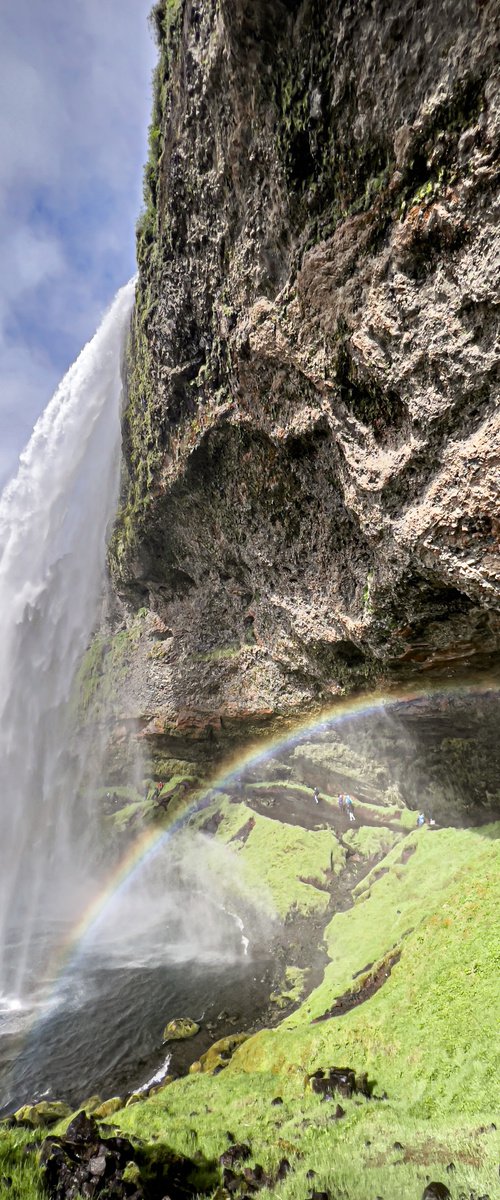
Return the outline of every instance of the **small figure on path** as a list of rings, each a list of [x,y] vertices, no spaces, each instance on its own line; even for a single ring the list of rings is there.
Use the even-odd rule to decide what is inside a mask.
[[[338,806],[341,813],[344,811],[344,795],[345,794],[341,793],[338,796]]]
[[[316,803],[317,804],[319,804],[320,795],[319,794],[319,790],[316,786],[314,789],[313,796]]]
[[[417,817],[417,827],[422,827],[425,823],[425,816],[423,813],[419,813]]]
[[[344,802],[345,808],[348,813],[350,822],[354,822],[355,818],[352,799],[348,793],[344,797]]]

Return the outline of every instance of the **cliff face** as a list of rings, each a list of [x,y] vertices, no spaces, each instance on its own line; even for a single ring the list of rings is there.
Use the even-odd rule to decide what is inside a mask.
[[[129,363],[129,401],[125,419],[127,478],[111,555],[116,588],[128,605],[150,609],[132,706],[173,722],[289,709],[366,678],[486,661],[500,647],[498,530],[499,418],[496,397],[495,329],[498,323],[499,238],[495,226],[500,109],[495,69],[497,4],[477,1],[365,0],[160,0],[153,13],[161,45],[146,180],[146,208],[138,230],[139,283]]]

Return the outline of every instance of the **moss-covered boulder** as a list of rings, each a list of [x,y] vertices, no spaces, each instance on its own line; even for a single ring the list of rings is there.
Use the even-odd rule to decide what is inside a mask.
[[[218,1068],[221,1069],[227,1065],[237,1048],[247,1040],[250,1035],[243,1033],[233,1034],[218,1040],[200,1057],[199,1064],[199,1070],[204,1073],[212,1072]],[[193,1070],[197,1064],[192,1064]]]
[[[124,1099],[118,1096],[115,1096],[105,1101],[93,1110],[93,1116],[99,1119],[104,1119],[114,1114],[124,1107]]]
[[[71,1108],[63,1102],[59,1101],[42,1101],[33,1105],[24,1105],[14,1113],[17,1124],[24,1125],[34,1128],[42,1128],[50,1126],[71,1115]]]
[[[170,1020],[165,1027],[163,1034],[163,1041],[165,1042],[181,1040],[185,1040],[194,1036],[199,1032],[200,1027],[196,1022],[189,1018],[184,1017]]]
[[[98,1094],[94,1094],[79,1104],[79,1109],[84,1111],[87,1114],[94,1113],[103,1103],[102,1097]]]

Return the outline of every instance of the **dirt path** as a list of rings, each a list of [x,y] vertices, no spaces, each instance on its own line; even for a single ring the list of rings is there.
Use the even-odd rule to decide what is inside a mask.
[[[328,826],[341,839],[348,830],[367,826],[375,828],[387,827],[395,831],[400,831],[400,825],[396,822],[377,818],[370,812],[352,795],[355,818],[354,823],[349,820],[348,814],[339,810],[337,806],[320,797],[319,802],[315,802],[312,791],[306,794],[294,788],[278,787],[274,789],[268,787],[261,789],[247,788],[233,797],[261,815],[282,823],[299,826],[310,831]],[[382,806],[378,806],[382,817],[384,810]]]

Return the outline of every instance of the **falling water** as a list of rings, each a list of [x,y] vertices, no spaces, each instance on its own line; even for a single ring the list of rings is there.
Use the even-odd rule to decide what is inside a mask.
[[[69,704],[75,673],[92,633],[104,582],[107,532],[118,502],[122,352],[134,294],[133,280],[120,291],[97,332],[66,375],[37,425],[21,459],[17,477],[8,485],[0,500],[0,609],[2,620],[0,655],[0,1009],[27,999],[51,949],[49,932],[62,917],[69,919],[77,912],[85,892],[92,827],[79,792],[83,764],[69,750]]]

